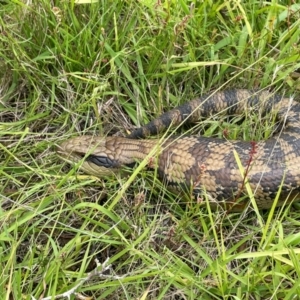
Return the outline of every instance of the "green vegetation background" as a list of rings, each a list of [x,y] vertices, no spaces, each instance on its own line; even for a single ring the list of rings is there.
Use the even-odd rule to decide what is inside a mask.
[[[68,295],[73,299],[298,299],[300,293],[299,234],[299,215],[297,206],[263,212],[252,212],[251,208],[241,214],[212,213],[209,209],[200,209],[197,203],[181,204],[182,199],[171,194],[147,171],[140,172],[128,188],[126,177],[104,180],[80,175],[56,156],[55,145],[68,138],[80,134],[109,134],[119,131],[125,133],[147,122],[168,109],[211,90],[229,88],[270,89],[298,97],[300,86],[300,5],[291,1],[152,1],[77,1],[21,1],[13,0],[0,2],[0,202],[0,299],[58,299]],[[204,134],[220,136],[225,129],[230,132],[231,138],[258,139],[267,136],[271,128],[255,116],[240,126],[216,119],[206,120]],[[95,258],[101,263],[97,270]]]

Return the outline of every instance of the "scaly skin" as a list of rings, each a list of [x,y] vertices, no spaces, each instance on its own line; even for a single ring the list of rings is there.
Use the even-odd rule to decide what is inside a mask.
[[[127,138],[119,137],[101,137],[83,136],[70,139],[60,145],[59,154],[71,162],[76,162],[85,158],[81,167],[85,172],[100,177],[110,175],[120,171],[123,166],[130,166],[148,157],[149,161],[148,168],[157,168],[159,178],[172,190],[188,191],[193,190],[193,194],[197,197],[208,197],[212,208],[224,203],[236,212],[242,210],[248,202],[244,184],[248,180],[254,194],[258,207],[262,209],[271,207],[278,192],[280,186],[282,190],[277,205],[297,199],[300,191],[300,104],[289,98],[285,98],[266,92],[253,92],[246,90],[232,90],[211,94],[191,101],[168,112],[141,128],[136,129]],[[267,140],[255,143],[242,141],[229,141],[222,139],[189,136],[179,137],[171,137],[164,139],[137,139],[162,132],[171,126],[177,126],[185,121],[192,122],[220,113],[224,115],[238,115],[258,106],[262,112],[276,111],[278,119],[284,123],[284,130],[280,133]],[[241,173],[234,155],[235,150],[243,166],[247,171],[247,176]]]

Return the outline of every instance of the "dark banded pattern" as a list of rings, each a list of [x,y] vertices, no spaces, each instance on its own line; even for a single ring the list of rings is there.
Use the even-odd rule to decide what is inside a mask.
[[[191,101],[167,112],[143,127],[136,129],[127,137],[101,137],[83,136],[71,139],[60,145],[59,154],[71,162],[82,161],[82,168],[85,172],[98,176],[110,175],[120,171],[123,166],[131,166],[148,157],[148,168],[157,168],[159,177],[170,189],[188,192],[192,190],[192,196],[199,200],[207,197],[213,208],[220,204],[227,205],[235,211],[243,209],[248,202],[245,186],[246,181],[250,184],[259,208],[270,208],[278,192],[280,186],[282,190],[279,199],[278,205],[284,204],[286,200],[291,201],[299,197],[300,189],[300,104],[290,98],[286,98],[266,91],[230,90],[229,91],[215,92]],[[164,139],[141,139],[151,135],[157,135],[171,127],[178,126],[185,122],[194,122],[217,115],[239,115],[250,110],[264,115],[269,112],[277,112],[277,118],[283,125],[283,129],[267,140],[258,142],[230,141],[222,139],[189,136],[177,137],[171,137]],[[235,150],[244,168],[248,170],[247,177],[241,173],[234,155]]]

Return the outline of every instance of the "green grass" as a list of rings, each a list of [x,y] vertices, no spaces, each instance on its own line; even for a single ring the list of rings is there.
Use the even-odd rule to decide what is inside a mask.
[[[54,146],[67,138],[81,134],[109,134],[119,131],[126,133],[158,116],[164,111],[212,89],[236,88],[266,88],[289,94],[299,95],[300,43],[300,5],[284,1],[197,1],[193,8],[191,1],[117,1],[103,0],[96,3],[76,4],[72,1],[15,1],[2,1],[0,8],[0,194],[2,206],[0,213],[0,299],[51,299],[77,286],[76,291],[71,291],[71,299],[77,299],[74,292],[91,299],[300,299],[299,228],[299,213],[296,206],[256,213],[250,209],[241,214],[226,214],[201,208],[195,201],[183,206],[183,200],[167,191],[149,171],[135,172],[130,185],[127,177],[104,180],[82,175],[59,159]],[[268,137],[272,131],[273,119],[262,121],[253,115],[242,125],[227,124],[226,120],[210,119],[203,123],[206,135],[222,136],[222,131],[230,129],[230,138],[257,139]],[[110,271],[102,272],[80,284],[96,266],[95,259],[102,263],[109,259]]]

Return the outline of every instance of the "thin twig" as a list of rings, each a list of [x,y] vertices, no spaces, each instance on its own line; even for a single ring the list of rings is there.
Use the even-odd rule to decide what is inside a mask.
[[[89,273],[86,277],[82,278],[74,287],[63,293],[55,296],[51,296],[38,299],[40,300],[44,300],[61,299],[65,298],[69,299],[72,294],[77,295],[75,296],[80,297],[80,295],[75,291],[86,282],[93,278],[94,277],[98,277],[102,279],[109,279],[118,280],[124,278],[125,276],[104,275],[103,273],[104,273],[111,268],[111,265],[107,265],[107,264],[109,260],[109,256],[101,265],[98,260],[99,259],[95,259],[96,265],[97,265],[95,269]],[[31,296],[32,300],[37,300],[35,297]],[[98,269],[101,268],[101,270]]]

